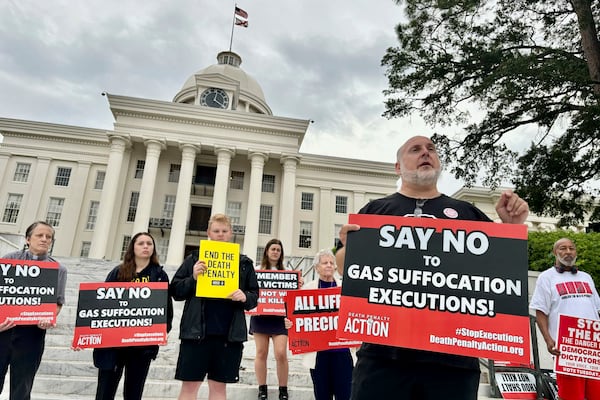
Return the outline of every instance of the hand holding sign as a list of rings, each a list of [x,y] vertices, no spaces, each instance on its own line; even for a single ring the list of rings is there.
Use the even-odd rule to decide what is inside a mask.
[[[14,321],[8,318],[4,321],[5,322],[0,323],[0,332],[2,332],[12,328],[16,325]]]

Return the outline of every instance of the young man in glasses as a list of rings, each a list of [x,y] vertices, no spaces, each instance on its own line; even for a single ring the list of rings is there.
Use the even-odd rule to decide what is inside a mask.
[[[395,400],[410,400],[414,399],[427,400],[476,400],[478,391],[480,370],[477,358],[374,344],[364,343],[358,353],[358,361],[355,367],[352,386],[352,400],[366,400],[389,397],[389,393],[394,393]],[[467,202],[454,199],[439,192],[437,188],[437,182],[441,172],[441,164],[434,144],[428,137],[416,136],[407,140],[397,151],[396,172],[401,179],[399,191],[387,197],[372,201],[363,207],[358,213],[402,216],[482,221],[492,222],[483,212]],[[496,211],[503,223],[524,223],[529,213],[528,204],[515,193],[508,190],[503,192],[496,206]],[[346,224],[340,229],[340,239],[344,245],[349,231],[359,230],[359,225]],[[345,252],[345,246],[336,253],[337,261],[342,265]]]

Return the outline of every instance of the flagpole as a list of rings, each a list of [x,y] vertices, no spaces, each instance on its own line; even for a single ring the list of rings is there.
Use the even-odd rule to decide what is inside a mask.
[[[232,50],[232,44],[234,31],[235,21],[235,9],[237,6],[237,4],[234,4],[234,11],[233,15],[231,32],[230,41],[229,52],[233,51]]]

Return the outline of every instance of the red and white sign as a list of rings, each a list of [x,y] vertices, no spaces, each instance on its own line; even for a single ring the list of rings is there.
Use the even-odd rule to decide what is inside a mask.
[[[556,346],[560,352],[559,356],[555,358],[555,372],[558,374],[563,374],[595,379],[600,379],[600,321],[574,317],[560,314],[559,317],[557,340]]]
[[[8,319],[14,321],[16,325],[37,325],[39,320],[49,320],[53,323],[56,323],[57,307],[57,290],[59,265],[55,262],[24,260],[0,259],[0,323]]]
[[[288,310],[288,317],[292,322],[292,326],[288,331],[289,348],[293,354],[340,348],[358,347],[361,343],[360,341],[349,341],[339,340],[336,336],[338,325],[338,313],[341,287],[332,288],[290,291],[286,298]]]
[[[349,223],[360,225],[360,230],[348,233],[338,329],[338,338],[453,354],[502,360],[528,364],[530,355],[530,332],[527,293],[527,227],[523,225],[502,224],[485,222],[359,214],[350,216]]]
[[[102,283],[81,283],[78,302],[76,323],[72,345],[75,348],[95,348],[158,345],[163,345],[167,343],[167,316],[168,282],[104,282]]]
[[[256,270],[256,274],[259,287],[259,295],[257,307],[246,312],[246,314],[253,315],[267,315],[286,316],[285,298],[289,290],[295,290],[299,289],[299,281],[300,271],[278,270]]]

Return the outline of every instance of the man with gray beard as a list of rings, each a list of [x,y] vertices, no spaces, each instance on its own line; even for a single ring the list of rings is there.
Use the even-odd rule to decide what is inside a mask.
[[[393,398],[397,400],[476,400],[479,384],[479,363],[477,358],[368,343],[364,343],[357,354],[358,360],[353,373],[352,400],[364,400]],[[416,136],[407,140],[398,150],[395,171],[402,181],[398,192],[383,198],[371,201],[360,210],[360,214],[374,214],[395,216],[436,218],[493,222],[483,212],[470,203],[452,198],[439,192],[437,188],[437,182],[441,172],[441,163],[434,143],[428,137]],[[515,193],[508,190],[502,193],[496,205],[496,211],[502,222],[520,224],[526,220],[529,212],[528,204]],[[348,232],[358,230],[359,225],[347,224],[340,229],[340,240],[345,245]],[[336,253],[337,266],[344,266],[345,246]]]
[[[560,354],[556,346],[556,338],[560,313],[574,317],[598,320],[600,309],[600,298],[590,275],[578,269],[575,265],[577,257],[577,250],[573,241],[567,238],[561,238],[555,242],[552,253],[556,256],[554,265],[541,273],[538,277],[530,305],[531,309],[535,310],[537,323],[545,341],[549,352],[556,357]],[[557,374],[558,395],[562,400],[600,399],[600,380],[591,379],[561,374]]]

